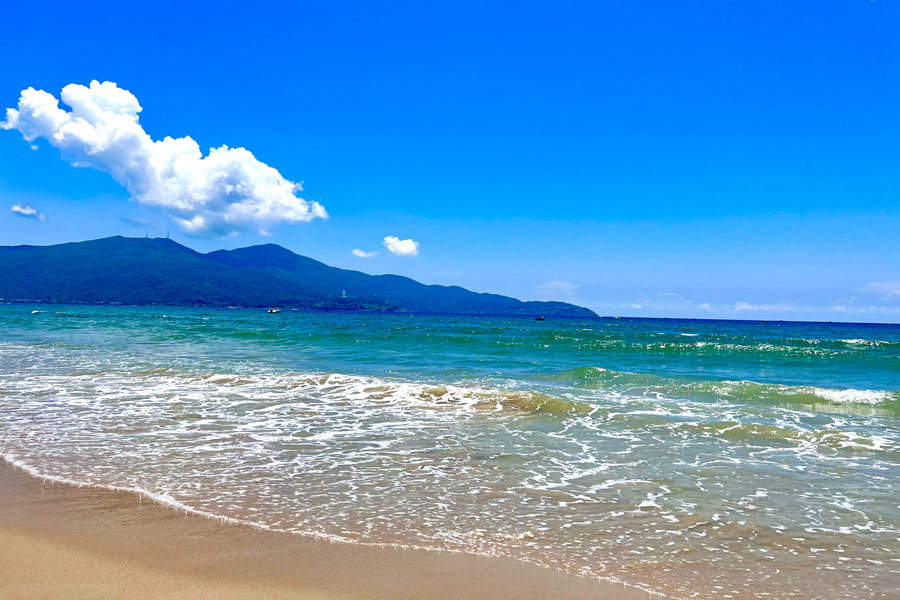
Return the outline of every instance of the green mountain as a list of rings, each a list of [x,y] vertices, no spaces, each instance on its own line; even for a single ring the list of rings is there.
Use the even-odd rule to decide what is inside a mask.
[[[129,238],[117,237],[48,246],[0,246],[0,298],[9,301],[34,301],[58,303],[104,303],[259,307],[276,306],[304,308],[505,315],[595,317],[595,313],[585,308],[561,302],[524,302],[501,295],[472,292],[457,286],[426,285],[398,275],[372,275],[332,267],[274,244],[261,245],[228,251],[223,250],[202,254],[168,239]]]

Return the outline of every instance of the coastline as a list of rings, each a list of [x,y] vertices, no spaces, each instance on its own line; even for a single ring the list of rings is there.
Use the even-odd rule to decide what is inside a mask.
[[[0,595],[4,598],[296,598],[306,600],[368,599],[547,598],[629,600],[647,597],[647,592],[562,573],[510,559],[332,543],[292,534],[262,530],[185,513],[133,493],[46,482],[0,459],[0,574]]]

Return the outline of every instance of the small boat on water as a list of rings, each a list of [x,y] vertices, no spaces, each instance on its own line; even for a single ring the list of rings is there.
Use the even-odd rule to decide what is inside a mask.
[[[276,308],[271,308],[266,311],[271,314],[279,313],[281,312],[280,309]]]
[[[544,315],[539,317],[537,317],[533,320],[538,321],[544,321],[545,319]]]

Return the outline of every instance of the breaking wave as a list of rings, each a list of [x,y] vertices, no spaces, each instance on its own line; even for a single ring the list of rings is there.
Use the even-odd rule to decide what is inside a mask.
[[[615,391],[639,396],[717,400],[743,404],[802,405],[808,407],[823,405],[876,408],[895,414],[900,414],[900,392],[887,390],[845,389],[834,389],[806,385],[797,386],[741,380],[703,380],[688,378],[669,378],[651,374],[616,371],[598,367],[581,367],[546,377],[547,379],[564,381],[581,388]]]

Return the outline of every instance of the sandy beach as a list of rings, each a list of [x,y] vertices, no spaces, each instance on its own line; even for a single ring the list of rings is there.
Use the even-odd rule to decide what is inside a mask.
[[[386,598],[448,599],[453,598],[567,598],[621,599],[646,598],[647,594],[506,559],[491,559],[468,555],[389,549],[316,541],[297,535],[263,531],[178,512],[133,494],[44,482],[4,462],[0,468],[0,597],[6,599],[33,598],[295,598],[303,599]]]

